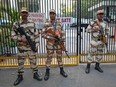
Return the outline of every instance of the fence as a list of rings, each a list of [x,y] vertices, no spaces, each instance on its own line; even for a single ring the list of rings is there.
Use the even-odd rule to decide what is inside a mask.
[[[17,63],[15,58],[17,53],[17,49],[16,42],[12,41],[10,37],[11,32],[13,23],[14,22],[20,19],[19,13],[20,9],[25,6],[26,7],[29,9],[29,12],[42,13],[46,14],[45,15],[45,17],[46,21],[49,17],[49,10],[51,9],[55,9],[57,14],[57,17],[63,20],[60,21],[63,23],[63,24],[66,37],[66,41],[65,45],[69,55],[70,56],[71,56],[70,62],[69,59],[67,63],[67,60],[68,59],[65,55],[65,53],[63,53],[63,60],[65,63],[65,65],[77,65],[80,63],[85,63],[86,61],[87,51],[88,47],[89,49],[90,35],[86,33],[86,28],[90,21],[95,19],[96,18],[96,14],[95,14],[98,9],[104,9],[109,23],[110,35],[108,39],[108,46],[109,54],[106,53],[106,50],[104,50],[105,54],[103,58],[103,62],[112,62],[116,63],[115,55],[116,53],[116,43],[114,39],[115,34],[114,33],[114,29],[116,21],[116,9],[115,4],[116,6],[116,1],[114,0],[0,0],[0,21],[1,19],[0,26],[0,60],[3,62],[0,62],[0,66],[8,66],[8,63],[10,67],[11,66],[18,64]],[[40,44],[38,52],[38,65],[44,65],[46,56],[46,41],[40,36]],[[51,64],[55,65],[57,64],[56,62],[55,55],[54,53],[54,56],[55,62]],[[65,21],[67,20],[65,19],[70,18],[70,22]],[[29,62],[25,64],[27,65],[30,63]],[[41,29],[37,29],[40,31],[41,33]],[[12,62],[10,63],[10,60],[15,62]]]

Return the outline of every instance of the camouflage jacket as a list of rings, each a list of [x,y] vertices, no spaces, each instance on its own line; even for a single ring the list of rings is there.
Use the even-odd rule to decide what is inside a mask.
[[[17,28],[19,28],[19,26],[24,28],[25,32],[29,37],[30,35],[31,40],[35,42],[37,48],[39,44],[39,33],[40,35],[39,31],[35,28],[35,23],[27,21],[29,22],[26,23],[22,23],[24,22],[20,20],[19,22],[15,22],[13,25],[13,28],[11,34],[11,38],[15,41],[17,41],[17,45],[19,49],[27,50],[31,50],[30,46],[29,46],[28,42],[25,43],[21,41],[20,40],[23,35],[22,36],[19,32],[17,33],[16,34]]]
[[[91,33],[91,39],[97,41],[98,39],[99,34],[100,36],[100,31],[92,32],[92,30],[99,28],[98,23],[97,25],[96,20],[92,21],[88,26],[86,30],[88,32],[86,33]],[[107,22],[103,21],[104,22],[99,22],[101,27],[102,27],[104,35],[107,35],[109,32],[108,26]]]
[[[61,22],[57,21],[56,20],[54,24],[53,24],[49,21],[44,24],[44,28],[42,30],[42,37],[46,39],[47,40],[47,44],[58,44],[54,42],[56,41],[55,40],[51,40],[49,39],[54,39],[54,36],[57,35],[60,40],[65,41],[65,34],[63,30],[63,26],[62,26]],[[54,33],[55,34],[52,34],[48,32],[45,32],[50,29],[51,29],[52,29]]]

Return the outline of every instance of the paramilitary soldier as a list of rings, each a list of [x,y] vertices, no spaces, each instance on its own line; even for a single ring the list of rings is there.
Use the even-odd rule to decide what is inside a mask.
[[[38,30],[35,27],[35,23],[31,22],[29,22],[27,17],[28,17],[29,14],[27,8],[23,7],[22,8],[20,12],[21,20],[18,21],[13,24],[12,38],[11,36],[11,38],[16,41],[17,41],[18,53],[17,58],[18,56],[18,77],[16,81],[15,80],[14,85],[18,85],[23,79],[24,68],[24,64],[26,57],[29,57],[30,61],[30,68],[32,69],[33,73],[33,78],[39,81],[43,80],[42,79],[40,75],[38,73],[38,69],[36,65],[36,53],[37,47],[39,44],[39,34],[40,34]]]
[[[56,18],[56,11],[53,9],[51,9],[49,13],[50,19],[50,20],[46,22],[44,27],[42,31],[42,38],[43,36],[46,40],[47,42],[46,48],[47,46],[47,54],[46,67],[46,71],[45,75],[44,80],[48,80],[49,78],[50,72],[50,68],[52,60],[52,57],[54,53],[54,51],[56,51],[58,64],[60,68],[60,74],[65,77],[69,76],[64,72],[62,58],[62,51],[59,41],[63,42],[64,44],[65,38],[65,34],[63,30],[61,22],[57,21]],[[56,37],[56,35],[58,39],[59,38],[57,41]]]
[[[90,65],[93,60],[94,55],[95,55],[96,61],[95,70],[99,71],[99,72],[103,73],[103,71],[100,67],[100,63],[102,59],[103,53],[103,52],[105,45],[107,45],[106,37],[105,37],[109,32],[108,26],[106,22],[104,20],[103,22],[104,10],[98,10],[97,13],[97,19],[93,21],[89,24],[87,28],[87,32],[91,34],[90,49],[89,48],[88,58],[87,56],[88,61],[87,66],[85,72],[88,73],[90,72]]]

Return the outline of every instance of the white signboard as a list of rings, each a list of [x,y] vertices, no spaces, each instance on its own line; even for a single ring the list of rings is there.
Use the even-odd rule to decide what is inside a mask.
[[[37,30],[38,29],[42,29],[44,25],[45,21],[45,14],[43,13],[34,13],[30,12],[28,18],[28,20],[35,23],[36,25]]]
[[[57,17],[58,22],[59,21],[63,24],[71,24],[72,20],[72,17]]]

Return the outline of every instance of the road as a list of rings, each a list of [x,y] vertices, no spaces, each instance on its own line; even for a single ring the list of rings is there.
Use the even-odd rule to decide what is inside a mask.
[[[36,81],[36,80],[32,78],[32,74],[33,75],[30,69],[28,68],[25,69],[24,78],[24,80],[17,86],[15,87],[116,87],[116,65],[111,64],[109,65],[101,64],[101,66],[104,71],[104,73],[101,73],[95,70],[94,67],[94,63],[91,67],[91,71],[90,74],[86,74],[85,72],[85,68],[86,66],[84,65],[68,67],[65,67],[65,71],[67,72],[68,76],[68,78],[66,78],[62,77],[59,73],[59,68],[57,67],[51,67],[50,79],[47,81],[41,80],[43,81]],[[13,84],[17,77],[16,68],[2,68],[0,71],[1,78],[0,79],[0,87],[14,87]],[[45,67],[39,67],[39,73],[40,73],[42,77],[44,77],[45,69]]]

